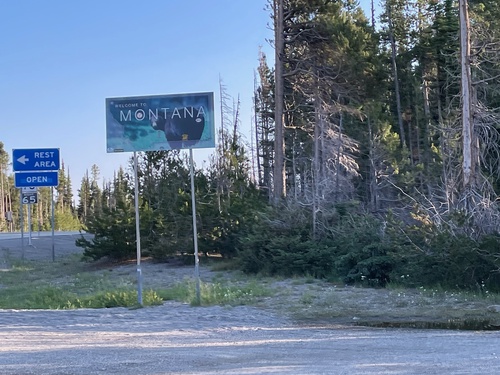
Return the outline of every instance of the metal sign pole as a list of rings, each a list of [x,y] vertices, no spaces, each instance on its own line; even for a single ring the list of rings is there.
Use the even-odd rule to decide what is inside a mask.
[[[31,203],[28,203],[27,208],[28,206],[28,246],[32,246],[32,232],[31,228],[32,224],[31,215]]]
[[[53,187],[52,185],[51,187],[51,217],[52,237],[52,257],[53,263],[55,260],[55,253],[54,234],[55,221],[54,206]]]
[[[25,257],[24,242],[24,209],[22,199],[22,189],[20,189],[20,220],[21,240],[22,257],[23,261]]]
[[[133,154],[134,162],[134,171],[135,193],[134,191],[135,199],[135,207],[136,229],[136,239],[137,263],[137,273],[138,295],[138,304],[142,306],[143,305],[142,290],[142,281],[141,258],[140,235],[140,223],[138,197],[139,184],[138,183],[138,175],[137,156],[135,150]]]
[[[190,165],[191,187],[192,208],[193,228],[194,254],[195,256],[195,268],[196,290],[196,302],[199,306],[201,303],[200,286],[199,263],[198,245],[197,236],[197,222],[196,217],[195,194],[194,176],[193,157],[193,152],[191,148],[189,149],[190,155]]]
[[[190,148],[191,158],[191,178],[192,190],[195,257],[195,269],[197,276],[197,286],[198,302],[200,301],[199,280],[199,268],[194,187],[194,177],[192,157],[192,148],[211,148],[215,146],[214,92],[204,92],[200,93],[187,93],[176,95],[160,95],[106,98],[107,153],[124,152],[134,152],[134,164],[137,164],[136,151],[154,151],[183,149]],[[123,127],[142,125],[154,128],[160,138],[151,136],[152,143],[142,138],[139,142],[135,137],[110,130],[115,128],[118,123]],[[140,262],[140,249],[138,199],[137,170],[136,173],[136,197],[138,272],[138,276],[141,276]],[[174,128],[183,130],[182,136],[179,140],[177,134],[169,131]],[[27,153],[19,156],[30,157]],[[170,119],[165,122],[166,117]]]
[[[52,258],[55,262],[54,227],[54,206],[53,187],[59,185],[60,154],[59,149],[47,148],[39,149],[12,149],[13,168],[14,172],[24,172],[14,174],[14,181],[15,187],[20,188],[21,214],[20,216],[21,224],[22,256],[24,260],[24,229],[23,206],[23,188],[26,188],[28,192],[32,193],[34,189],[35,195],[27,195],[29,230],[29,245],[32,246],[31,239],[32,235],[31,210],[31,203],[37,203],[37,187],[51,187],[52,225]]]

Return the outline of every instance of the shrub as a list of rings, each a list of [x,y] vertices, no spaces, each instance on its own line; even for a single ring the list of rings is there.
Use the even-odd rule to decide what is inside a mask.
[[[84,248],[84,257],[96,260],[104,257],[108,257],[114,259],[123,259],[132,258],[136,253],[135,219],[133,210],[129,207],[121,206],[114,210],[106,210],[98,216],[94,216],[87,224],[86,232],[94,235],[91,240],[82,237],[76,240],[76,246]]]
[[[319,278],[330,277],[332,272],[335,252],[331,242],[326,238],[315,240],[311,238],[310,228],[311,229],[309,212],[302,207],[292,206],[284,206],[269,210],[257,216],[252,227],[238,240],[238,261],[243,272],[250,273],[261,273],[271,275],[281,275],[285,276],[300,275],[312,275]]]
[[[360,283],[376,286],[383,286],[390,281],[392,272],[397,262],[397,259],[393,245],[384,235],[381,221],[369,215],[351,215],[341,222],[337,227],[332,229],[332,240],[335,244],[337,251],[337,256],[335,262],[335,267],[337,274],[343,278],[347,284]]]
[[[500,247],[500,236],[486,236],[476,242],[464,235],[455,235],[446,231],[436,232],[430,239],[426,247],[418,250],[414,250],[406,255],[394,273],[395,278],[398,274],[407,276],[400,279],[401,283],[407,286],[434,286],[439,285],[446,288],[482,291],[500,291],[500,260],[497,254]]]
[[[277,237],[269,233],[265,233],[270,236],[258,235],[248,236],[240,242],[240,253],[239,260],[243,271],[247,273],[261,273],[269,275],[280,275],[285,276],[304,275],[308,274],[320,278],[327,277],[332,273],[333,257],[333,250],[327,243],[317,242],[309,240],[302,240],[301,235]]]

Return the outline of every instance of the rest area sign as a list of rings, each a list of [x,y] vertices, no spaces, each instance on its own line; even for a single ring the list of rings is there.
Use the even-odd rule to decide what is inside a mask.
[[[24,187],[45,187],[58,185],[58,171],[60,167],[60,158],[59,149],[55,148],[42,148],[38,149],[13,149],[13,169],[15,173],[15,186],[19,188]]]
[[[41,149],[13,149],[13,169],[15,172],[28,171],[52,171],[60,169],[60,162],[59,149],[55,148],[45,148]]]

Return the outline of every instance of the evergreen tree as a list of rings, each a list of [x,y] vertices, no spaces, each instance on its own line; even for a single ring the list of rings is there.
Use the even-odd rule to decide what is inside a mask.
[[[88,175],[88,171],[86,171],[85,175],[82,179],[80,189],[78,190],[79,204],[77,209],[77,213],[78,217],[83,224],[87,223],[88,219],[91,215],[90,207],[91,203],[90,180]]]
[[[227,103],[231,98],[227,96],[222,98],[221,109],[223,120],[219,130],[216,151],[206,175],[197,174],[196,195],[201,203],[198,207],[198,211],[200,235],[200,246],[206,252],[217,252],[226,257],[234,257],[236,250],[236,238],[241,229],[251,222],[252,213],[259,207],[262,199],[255,185],[251,180],[251,168],[245,145],[239,133],[239,101],[232,110]],[[221,93],[226,91],[221,85]],[[227,112],[232,112],[232,119]]]
[[[273,73],[268,66],[266,55],[260,51],[259,55],[258,82],[254,94],[255,126],[255,145],[256,153],[255,157],[257,166],[257,181],[261,190],[267,191],[269,198],[271,198],[272,189],[272,172],[271,170],[274,144],[273,140],[274,116],[274,98]]]
[[[90,210],[93,215],[99,216],[102,211],[102,194],[101,190],[99,186],[99,170],[98,166],[94,164],[91,168],[90,191]]]
[[[0,231],[12,231],[14,227],[12,213],[13,213],[12,206],[11,190],[9,186],[9,179],[7,173],[9,161],[8,153],[4,150],[4,146],[2,142],[0,142],[0,215]]]
[[[365,17],[355,0],[274,0],[269,2],[275,29],[276,65],[272,70],[261,52],[254,93],[256,169],[252,170],[247,147],[240,134],[239,100],[231,98],[221,81],[221,122],[214,156],[207,170],[195,169],[195,191],[191,191],[188,160],[178,151],[138,153],[140,229],[144,251],[159,259],[193,251],[191,193],[198,203],[197,221],[202,252],[215,251],[228,257],[239,256],[246,271],[280,272],[279,267],[289,267],[283,274],[309,273],[323,277],[340,276],[348,282],[359,282],[368,277],[381,286],[399,272],[413,272],[423,279],[444,282],[445,263],[453,264],[455,276],[464,271],[469,286],[498,268],[498,257],[494,256],[497,229],[498,205],[495,197],[500,185],[499,121],[500,93],[497,78],[500,74],[498,21],[500,17],[497,1],[489,0],[470,0],[470,53],[473,143],[477,150],[475,185],[462,190],[463,128],[458,9],[456,0],[384,0],[379,29]],[[121,169],[99,189],[97,165],[90,179],[87,173],[82,182],[78,212],[97,241],[82,243],[88,256],[95,259],[106,255],[118,258],[135,256],[133,179]],[[268,200],[275,207],[265,207]]]

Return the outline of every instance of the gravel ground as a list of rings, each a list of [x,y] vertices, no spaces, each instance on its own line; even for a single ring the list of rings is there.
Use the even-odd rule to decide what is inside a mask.
[[[122,308],[60,311],[36,310],[0,310],[0,374],[45,374],[50,375],[75,374],[155,374],[457,374],[500,374],[500,332],[494,331],[488,332],[367,328],[336,324],[303,324],[291,319],[287,313],[286,294],[279,301],[259,307],[244,306],[234,307],[196,307],[174,302],[167,302],[161,306],[132,310]],[[155,269],[160,265],[144,265],[145,286],[155,270],[165,278],[161,281],[178,280],[193,271],[188,267]],[[50,243],[47,250],[44,238],[34,240],[37,248],[25,249],[26,259],[41,259],[51,256]],[[69,246],[75,240],[70,236],[61,236],[55,248],[57,256],[63,256],[64,251],[81,251]],[[2,240],[0,236],[2,252],[12,257],[19,256],[18,240]],[[125,265],[112,270],[119,275],[132,271],[134,265]],[[202,268],[202,278],[211,276],[211,271]]]
[[[255,308],[246,307],[224,308],[219,307],[195,308],[176,303],[167,303],[159,307],[134,310],[119,308],[103,310],[51,311],[0,311],[0,374],[7,374],[272,374],[500,374],[500,334],[491,332],[465,332],[430,330],[374,329],[337,326],[298,326],[283,318]]]

